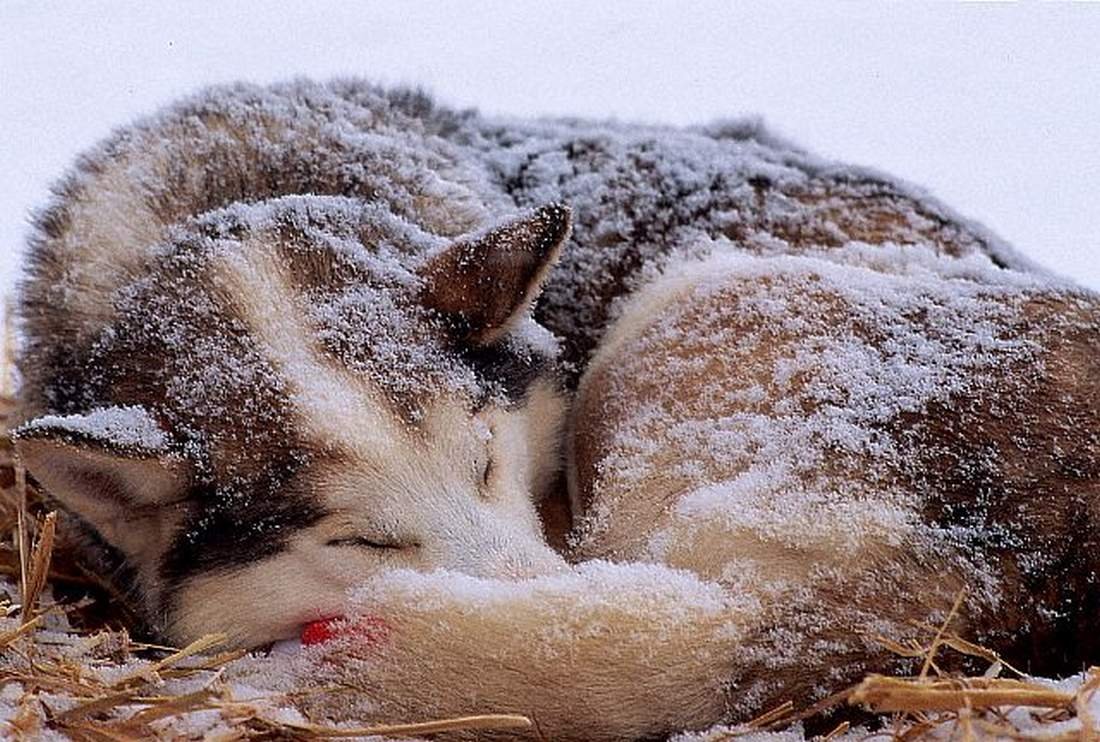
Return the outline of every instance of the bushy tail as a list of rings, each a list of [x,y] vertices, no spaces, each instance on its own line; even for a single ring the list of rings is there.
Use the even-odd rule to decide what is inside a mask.
[[[601,740],[645,738],[708,727],[724,718],[735,647],[746,610],[719,588],[688,573],[650,564],[617,565],[592,561],[567,574],[511,583],[477,579],[454,573],[395,573],[360,590],[355,604],[370,619],[350,619],[345,638],[304,651],[296,682],[318,686],[347,685],[356,692],[307,696],[310,714],[341,720],[399,722],[484,713],[515,713],[532,718],[543,738],[559,740]],[[271,657],[252,669],[270,672],[282,660]]]

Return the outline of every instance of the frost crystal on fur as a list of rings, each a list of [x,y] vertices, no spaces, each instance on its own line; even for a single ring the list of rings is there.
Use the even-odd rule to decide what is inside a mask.
[[[924,193],[875,172],[824,161],[745,121],[687,129],[567,120],[510,120],[442,108],[423,96],[350,81],[298,82],[266,88],[242,85],[210,89],[119,131],[80,160],[39,217],[23,293],[22,409],[29,469],[121,555],[152,628],[183,642],[216,628],[244,647],[295,637],[302,625],[346,614],[343,643],[252,658],[232,670],[245,685],[292,690],[345,681],[358,695],[306,696],[301,705],[326,718],[397,720],[489,711],[531,714],[557,739],[648,737],[744,718],[788,697],[821,698],[872,670],[907,666],[883,647],[908,645],[945,617],[964,587],[965,629],[1038,663],[1055,660],[1026,652],[1046,641],[1096,645],[1080,618],[1100,610],[1096,586],[1100,417],[1100,305],[1094,295],[1052,278]],[[556,483],[564,407],[559,379],[578,393],[567,433],[567,476],[576,519],[568,565],[544,541],[534,501]],[[103,450],[71,450],[65,431],[97,442]],[[156,455],[115,456],[113,448],[141,447]]]
[[[121,447],[129,447],[150,452],[161,451],[167,446],[167,439],[164,433],[144,409],[135,406],[98,408],[84,415],[44,415],[29,421],[20,431],[27,434],[39,431],[54,430],[108,440]]]

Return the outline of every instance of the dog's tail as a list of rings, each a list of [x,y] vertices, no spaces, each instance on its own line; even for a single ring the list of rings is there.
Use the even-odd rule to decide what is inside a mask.
[[[386,722],[413,721],[481,713],[521,714],[533,719],[532,739],[589,740],[656,738],[687,729],[705,728],[725,718],[735,644],[743,632],[742,617],[754,613],[716,586],[687,573],[652,564],[619,565],[590,561],[570,573],[516,582],[489,581],[452,573],[419,574],[401,571],[363,588],[357,596],[358,607],[367,618],[349,619],[342,638],[304,651],[314,659],[303,674],[318,685],[353,685],[358,694],[309,695],[310,711],[333,719]],[[307,644],[319,639],[312,630]]]

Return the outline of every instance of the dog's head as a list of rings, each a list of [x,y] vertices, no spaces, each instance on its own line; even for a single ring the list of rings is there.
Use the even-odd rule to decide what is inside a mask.
[[[118,292],[116,320],[89,348],[76,350],[84,375],[59,374],[46,393],[54,413],[34,418],[15,432],[17,452],[34,479],[124,559],[152,626],[177,643],[220,630],[238,645],[254,645],[295,634],[301,624],[340,612],[346,590],[379,570],[448,568],[483,576],[522,577],[557,570],[564,564],[543,539],[534,500],[555,480],[564,403],[556,372],[556,342],[529,317],[530,304],[569,232],[569,211],[562,206],[547,206],[479,233],[451,239],[428,234],[381,209],[355,202],[314,197],[289,199],[217,213],[183,229],[156,252],[155,268]]]

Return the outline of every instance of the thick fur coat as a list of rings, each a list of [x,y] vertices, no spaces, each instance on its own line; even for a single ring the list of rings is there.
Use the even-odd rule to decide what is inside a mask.
[[[84,527],[131,589],[151,628],[179,642],[216,629],[251,647],[293,635],[301,623],[350,611],[346,590],[366,581],[349,604],[387,625],[384,640],[303,651],[298,667],[263,659],[251,671],[296,683],[346,681],[358,695],[304,700],[316,713],[341,718],[403,719],[489,710],[528,713],[552,739],[647,737],[747,717],[778,698],[820,696],[887,662],[879,637],[898,642],[943,616],[964,587],[966,629],[1040,668],[1065,669],[1095,653],[1088,622],[1097,609],[1096,527],[1100,514],[1100,305],[1094,295],[1046,276],[988,233],[917,190],[871,171],[824,162],[746,121],[683,130],[599,122],[502,120],[440,107],[421,95],[345,81],[211,89],[121,130],[82,158],[38,219],[22,291],[22,419],[17,445],[29,470]],[[565,435],[572,561],[607,560],[572,568],[552,549],[569,523],[557,475],[567,393],[578,392]]]

